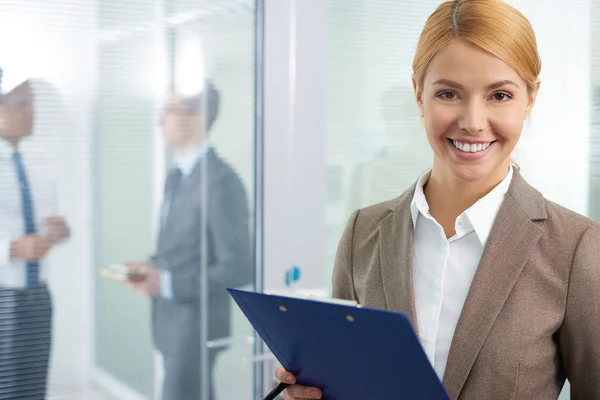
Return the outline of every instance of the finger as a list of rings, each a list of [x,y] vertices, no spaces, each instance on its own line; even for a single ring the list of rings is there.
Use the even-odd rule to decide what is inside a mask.
[[[286,371],[283,367],[280,366],[276,369],[275,374],[276,378],[281,382],[292,384],[296,382],[295,376],[292,374]]]
[[[148,271],[148,267],[144,264],[140,263],[136,268],[137,269],[136,274],[145,275],[146,275]]]
[[[146,268],[144,264],[140,262],[128,262],[124,264],[124,266],[130,269],[136,269],[141,272],[143,269],[145,272],[145,268]]]
[[[284,392],[282,396],[283,400],[309,400],[309,398],[303,397],[294,397],[289,394],[286,392]]]
[[[123,281],[131,288],[136,291],[143,294],[144,290],[144,285],[142,282],[138,282],[127,280]]]
[[[48,224],[55,225],[64,225],[63,219],[60,217],[54,216],[50,216],[45,218],[45,222]]]
[[[283,396],[283,400],[310,400],[306,398],[304,398],[292,397],[292,396],[285,392],[284,392]]]
[[[286,389],[286,393],[288,393],[292,398],[305,399],[303,398],[310,399],[320,399],[322,395],[320,390],[312,387],[308,387],[300,385],[291,385]]]
[[[138,282],[146,282],[149,280],[150,276],[147,271],[140,269],[135,269],[137,270],[134,270],[128,275],[128,279]]]

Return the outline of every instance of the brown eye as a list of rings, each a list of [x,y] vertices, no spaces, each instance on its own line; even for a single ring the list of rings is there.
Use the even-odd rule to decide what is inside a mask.
[[[510,94],[503,92],[497,92],[499,93],[494,93],[492,97],[493,97],[493,100],[500,102],[506,101],[512,98],[510,95]]]
[[[438,94],[438,97],[443,99],[446,100],[453,100],[457,98],[457,94],[455,92],[449,91],[445,91],[447,92],[442,92]]]

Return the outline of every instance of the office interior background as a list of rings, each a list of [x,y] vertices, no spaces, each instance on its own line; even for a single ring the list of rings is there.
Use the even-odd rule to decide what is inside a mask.
[[[54,295],[54,332],[49,399],[155,399],[159,390],[162,372],[151,342],[149,303],[118,283],[100,276],[98,270],[108,264],[146,258],[153,250],[165,174],[173,160],[161,139],[159,119],[169,75],[186,87],[205,77],[211,78],[221,94],[221,109],[211,137],[214,148],[238,171],[250,200],[255,282],[250,288],[264,291],[297,290],[328,294],[336,245],[349,214],[356,208],[398,196],[431,164],[432,156],[419,120],[411,85],[411,65],[420,29],[440,0],[0,0],[0,65],[4,70],[4,88],[8,88],[35,76],[52,83],[60,96],[38,96],[35,131],[24,148],[35,168],[53,178],[56,210],[71,224],[72,239],[49,255],[49,284]],[[600,0],[508,0],[531,20],[537,35],[543,64],[538,102],[515,154],[525,177],[549,199],[596,219],[600,219]],[[270,387],[274,362],[256,340],[242,314],[235,308],[232,337],[222,339],[229,344],[216,363],[215,382],[217,399],[254,400]],[[300,271],[290,285],[290,271]]]

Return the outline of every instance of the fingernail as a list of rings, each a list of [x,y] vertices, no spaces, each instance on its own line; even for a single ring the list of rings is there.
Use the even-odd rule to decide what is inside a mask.
[[[320,397],[320,393],[316,390],[311,390],[310,395],[312,395],[310,396],[314,398],[318,398]]]
[[[285,379],[286,382],[289,383],[293,383],[293,381],[294,381],[292,376],[291,375],[287,375]]]

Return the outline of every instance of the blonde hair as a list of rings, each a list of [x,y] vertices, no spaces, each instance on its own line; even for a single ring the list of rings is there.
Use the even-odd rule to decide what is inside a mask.
[[[532,26],[525,16],[513,7],[500,0],[456,0],[443,2],[429,17],[421,34],[413,63],[413,73],[419,89],[422,89],[427,68],[434,56],[454,39],[458,38],[466,41],[499,58],[516,71],[526,83],[529,91],[533,91],[536,86],[536,82],[541,70],[541,60],[538,52],[536,39]]]

